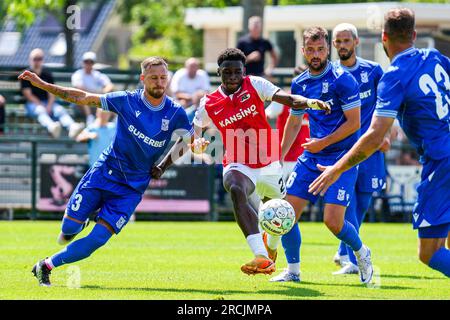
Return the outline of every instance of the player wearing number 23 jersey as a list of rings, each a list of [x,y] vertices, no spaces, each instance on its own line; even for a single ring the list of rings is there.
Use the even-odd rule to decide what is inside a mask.
[[[393,60],[391,65],[380,81],[378,88],[378,97],[375,115],[379,117],[389,117],[398,119],[403,130],[420,155],[423,166],[421,181],[417,189],[418,193],[418,198],[413,211],[413,225],[415,229],[448,224],[450,223],[450,101],[450,59],[434,49],[419,49],[412,47],[397,55]],[[442,234],[446,234],[445,230]]]

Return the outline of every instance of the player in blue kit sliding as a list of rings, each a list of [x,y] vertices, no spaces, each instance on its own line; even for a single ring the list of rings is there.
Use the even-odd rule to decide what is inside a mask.
[[[100,209],[96,225],[88,235],[70,244],[61,251],[48,258],[38,261],[32,271],[38,280],[40,285],[49,286],[51,270],[64,264],[71,263],[87,258],[96,250],[105,244],[113,234],[118,234],[127,223],[139,202],[152,177],[157,179],[172,162],[165,159],[162,166],[154,166],[155,162],[164,152],[170,142],[173,133],[177,132],[188,144],[193,137],[193,129],[183,108],[165,94],[168,81],[168,67],[165,61],[158,57],[150,57],[141,63],[142,73],[140,78],[145,88],[131,92],[127,91],[114,92],[102,95],[88,93],[80,90],[53,85],[43,81],[36,74],[26,71],[19,76],[20,79],[27,80],[36,86],[77,105],[92,105],[118,114],[118,119],[116,135],[112,143],[83,177],[70,198],[62,223],[61,233],[58,239],[59,244],[70,242],[84,227],[91,212]]]
[[[305,151],[299,158],[295,167],[287,182],[287,200],[294,207],[298,221],[303,210],[309,202],[315,203],[318,197],[308,193],[308,186],[321,173],[316,167],[317,163],[324,162],[328,164],[333,164],[356,142],[359,136],[360,120],[360,108],[361,104],[358,84],[352,75],[341,67],[328,61],[329,48],[327,31],[319,26],[305,30],[303,36],[304,46],[302,50],[309,67],[306,71],[293,79],[291,89],[292,94],[307,94],[312,97],[329,103],[331,107],[331,114],[327,115],[321,111],[307,110],[309,116],[311,139],[304,144]],[[363,244],[354,225],[344,219],[345,212],[353,194],[358,169],[355,168],[341,177],[325,195],[324,221],[329,230],[338,238],[351,247],[356,254],[361,275],[361,281],[367,283],[371,280],[373,271],[372,267],[370,250]],[[279,282],[294,281],[300,281],[300,252],[301,238],[298,223],[290,231],[282,237],[282,242],[288,263],[288,269],[270,280]],[[291,146],[300,129],[304,111],[291,110],[286,126],[282,143],[282,159]],[[276,246],[269,247],[271,256],[276,256]]]
[[[356,56],[356,48],[359,44],[358,31],[353,24],[343,23],[336,26],[333,30],[333,44],[337,51],[339,58],[335,63],[339,64],[343,69],[349,71],[358,83],[359,87],[361,103],[361,123],[360,134],[365,133],[369,127],[373,113],[375,109],[377,92],[377,85],[383,74],[383,71],[380,65],[372,61],[366,60]],[[380,192],[385,184],[386,171],[385,173],[384,155],[381,151],[386,152],[390,144],[386,137],[385,142],[382,146],[381,150],[377,151],[370,157],[359,165],[354,195],[351,199],[350,204],[345,213],[345,218],[354,225],[357,231],[358,231],[371,202],[373,192]],[[343,268],[333,274],[337,275],[342,274],[358,274],[357,262],[352,250],[345,243],[341,241],[338,252],[333,260]]]
[[[418,229],[419,241],[419,260],[450,278],[450,250],[445,248],[445,241],[448,234],[450,223],[450,77],[450,59],[434,49],[415,49],[414,42],[416,37],[414,12],[408,8],[390,9],[385,16],[382,40],[385,51],[391,61],[391,65],[381,79],[378,86],[376,109],[369,129],[345,156],[333,165],[327,167],[319,165],[320,170],[324,171],[310,186],[310,192],[316,195],[325,192],[345,172],[366,159],[377,150],[382,143],[383,139],[396,118],[407,136],[420,155],[423,166],[420,185],[417,186],[418,198],[413,210],[413,228]]]

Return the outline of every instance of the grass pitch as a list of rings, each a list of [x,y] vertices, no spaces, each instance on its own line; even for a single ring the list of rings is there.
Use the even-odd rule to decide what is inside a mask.
[[[450,299],[449,279],[421,264],[417,257],[417,235],[409,224],[365,224],[362,229],[362,239],[372,250],[373,261],[380,275],[376,288],[367,288],[360,284],[358,275],[334,276],[330,273],[338,269],[331,261],[339,243],[321,223],[301,223],[303,243],[301,254],[302,283],[268,283],[270,276],[247,276],[240,272],[240,265],[253,257],[235,222],[138,222],[127,225],[119,236],[114,236],[107,245],[96,252],[90,258],[72,265],[67,265],[52,271],[52,288],[39,287],[30,271],[34,263],[40,258],[51,255],[61,249],[55,242],[60,226],[59,222],[28,222],[0,222],[0,299],[209,299],[402,299]],[[275,275],[287,265],[281,247]],[[81,237],[91,230],[91,226],[82,232]]]

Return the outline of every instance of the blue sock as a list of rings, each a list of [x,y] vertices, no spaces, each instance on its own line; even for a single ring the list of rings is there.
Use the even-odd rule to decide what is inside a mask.
[[[338,254],[341,256],[349,255],[348,254],[347,245],[342,241],[341,240],[338,250]]]
[[[65,218],[62,221],[62,223],[61,230],[64,235],[72,235],[77,234],[82,231],[83,224],[81,224],[72,220]]]
[[[358,232],[359,226],[359,225],[357,217],[357,212],[358,204],[356,194],[357,196],[357,194],[356,190],[354,194],[352,197],[349,205],[346,210],[345,215],[345,220],[352,224]],[[356,265],[357,264],[356,259],[353,252],[351,248],[342,241],[341,242],[340,248],[342,247],[346,248],[341,251],[346,253],[345,254],[349,256],[349,260]]]
[[[355,220],[351,221],[349,220],[355,227],[359,235],[359,230],[366,214],[369,208],[372,198],[372,193],[368,192],[355,192],[356,204],[356,208],[354,216],[355,216]],[[352,250],[348,246],[349,259],[353,264],[357,265],[357,260]]]
[[[355,193],[357,206],[356,209],[356,217],[358,225],[358,230],[361,225],[370,206],[372,199],[372,193],[370,192],[357,192],[359,193]]]
[[[349,246],[350,246],[353,251],[358,251],[362,246],[362,242],[355,228],[352,224],[345,220],[344,219],[344,224],[341,230],[336,236],[336,237],[344,242]]]
[[[282,245],[284,249],[286,258],[288,263],[300,263],[300,253],[301,239],[301,235],[298,223],[296,223],[293,227],[287,234],[283,235],[281,239],[282,241]]]
[[[104,226],[100,224],[96,224],[96,226],[92,230],[89,235],[72,243],[65,248],[61,251],[51,257],[51,261],[54,267],[57,267],[67,263],[72,263],[84,259],[88,257],[96,250],[105,244],[109,239],[112,235],[110,231]]]
[[[436,251],[432,257],[429,262],[429,267],[438,271],[439,271],[448,277],[450,277],[450,250],[443,247]]]

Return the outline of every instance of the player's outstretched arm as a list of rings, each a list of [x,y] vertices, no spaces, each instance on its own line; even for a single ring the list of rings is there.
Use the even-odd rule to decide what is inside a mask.
[[[294,109],[306,109],[308,108],[313,109],[324,110],[327,114],[331,112],[331,108],[327,103],[317,99],[309,99],[303,96],[299,95],[290,94],[282,90],[278,90],[272,97],[272,101],[274,101],[290,107]]]
[[[332,166],[323,166],[319,164],[317,166],[323,173],[311,183],[308,191],[315,195],[319,194],[324,195],[329,187],[331,185],[339,178],[342,173],[370,157],[374,152],[378,150],[383,143],[386,134],[391,127],[394,121],[394,118],[382,117],[374,116],[370,127],[367,131],[347,153],[338,161]]]
[[[190,147],[191,151],[195,153],[203,153],[206,149],[210,142],[202,138],[198,138],[196,134],[195,134],[188,138],[179,137],[175,143],[170,150],[157,166],[153,167],[151,172],[152,178],[159,179],[164,172],[175,162],[185,154]]]
[[[281,160],[284,160],[284,158],[290,149],[296,138],[301,128],[302,124],[303,115],[301,116],[295,116],[297,115],[290,114],[288,118],[284,129],[282,142],[281,143]]]
[[[36,74],[30,71],[26,70],[20,75],[19,75],[18,79],[29,81],[33,86],[37,87],[46,91],[62,99],[75,104],[80,105],[89,105],[97,107],[101,107],[100,95],[96,94],[89,93],[75,88],[64,87],[49,83],[43,80]]]

